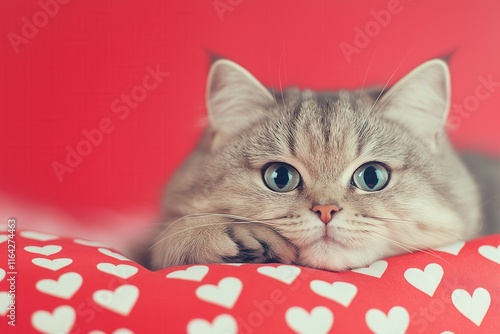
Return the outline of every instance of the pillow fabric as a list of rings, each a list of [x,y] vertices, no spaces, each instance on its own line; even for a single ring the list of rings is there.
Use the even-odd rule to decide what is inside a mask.
[[[493,235],[436,249],[398,256],[378,261],[368,267],[344,272],[331,272],[296,266],[273,264],[215,264],[174,267],[154,272],[148,270],[101,243],[28,231],[12,231],[14,238],[7,233],[0,234],[0,309],[0,333],[39,333],[201,333],[231,334],[236,333],[447,333],[492,333],[500,331],[500,235]]]
[[[483,150],[500,155],[500,85],[500,26],[499,21],[500,1],[406,0],[313,1],[223,0],[73,1],[63,0],[0,1],[0,129],[0,190],[7,195],[61,208],[76,217],[88,217],[90,209],[98,207],[120,212],[156,206],[164,184],[190,152],[201,134],[207,114],[205,109],[206,81],[212,55],[227,58],[240,64],[266,86],[278,91],[290,87],[322,91],[377,86],[392,85],[417,66],[432,58],[449,56],[452,93],[449,134],[458,148]],[[0,213],[17,214],[0,201]],[[85,224],[98,226],[102,220],[94,219]]]

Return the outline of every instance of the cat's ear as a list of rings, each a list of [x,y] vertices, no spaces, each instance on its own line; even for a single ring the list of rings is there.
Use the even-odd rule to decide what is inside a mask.
[[[212,127],[219,133],[228,136],[238,133],[250,126],[257,120],[265,115],[265,107],[274,102],[273,96],[258,80],[242,67],[235,63],[224,59],[216,61],[211,67],[208,78],[207,86],[206,99],[209,120]]]
[[[389,118],[405,126],[412,131],[423,140],[428,142],[433,149],[439,144],[438,141],[445,132],[445,126],[450,104],[450,77],[447,64],[441,60],[435,59],[426,62],[417,67],[399,81],[385,93],[377,103],[378,108]]]

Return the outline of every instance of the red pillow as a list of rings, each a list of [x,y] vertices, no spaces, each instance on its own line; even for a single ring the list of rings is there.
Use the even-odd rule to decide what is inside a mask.
[[[329,272],[302,267],[274,264],[218,264],[183,266],[152,272],[99,243],[35,232],[17,231],[13,240],[6,234],[0,234],[0,252],[11,257],[10,263],[3,255],[0,268],[0,332],[37,333],[157,333],[291,333],[451,333],[491,333],[500,331],[500,235],[490,236],[433,250],[398,256],[379,261],[366,268],[343,272]]]

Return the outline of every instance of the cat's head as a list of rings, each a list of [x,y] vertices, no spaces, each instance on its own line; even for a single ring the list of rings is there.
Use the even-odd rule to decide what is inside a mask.
[[[445,125],[450,99],[450,84],[448,66],[440,60],[431,60],[419,66],[382,94],[372,89],[351,91],[317,92],[290,89],[283,92],[268,90],[245,69],[227,60],[219,60],[211,66],[207,90],[207,105],[210,124],[200,144],[180,171],[168,191],[167,211],[182,215],[200,212],[222,213],[270,223],[271,227],[296,246],[298,264],[319,268],[338,270],[363,266],[383,257],[424,248],[434,247],[469,237],[477,230],[480,218],[477,190],[474,183],[450,145],[445,132]]]

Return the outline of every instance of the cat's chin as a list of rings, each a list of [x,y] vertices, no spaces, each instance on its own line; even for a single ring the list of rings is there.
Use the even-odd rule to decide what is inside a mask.
[[[300,250],[299,256],[297,260],[297,264],[313,268],[334,271],[343,271],[363,267],[368,265],[382,258],[392,255],[390,250],[361,248],[357,249],[353,248],[348,249],[327,240],[323,240],[308,246]]]

